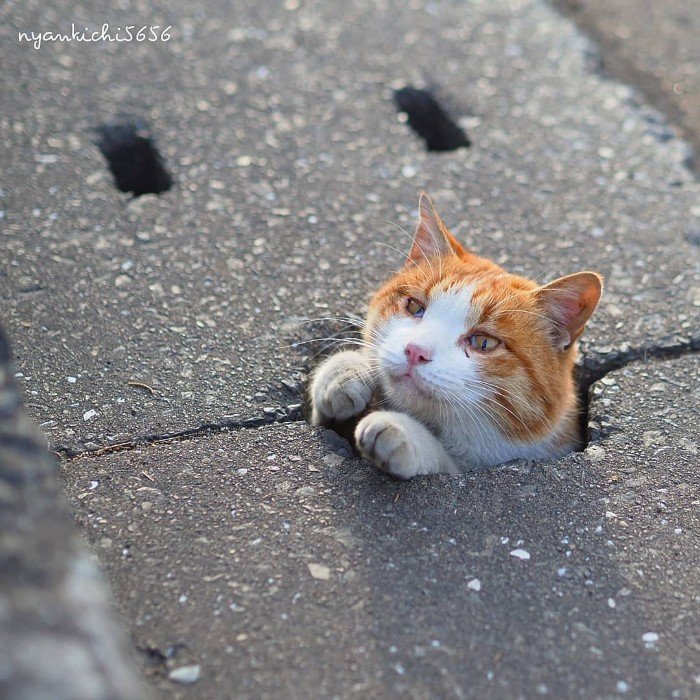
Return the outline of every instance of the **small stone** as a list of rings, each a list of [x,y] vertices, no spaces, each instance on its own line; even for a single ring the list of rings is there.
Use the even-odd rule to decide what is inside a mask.
[[[65,377],[67,382],[73,384],[77,382],[77,378],[72,376]]]
[[[659,634],[655,632],[647,632],[642,635],[642,639],[644,643],[646,648],[650,649],[654,648],[659,639]]]
[[[86,411],[83,416],[84,421],[88,421],[98,415],[96,410],[95,409],[91,409],[87,411]]]
[[[619,693],[626,693],[629,689],[629,685],[624,681],[618,681],[616,687]]]
[[[148,512],[152,507],[153,506],[152,502],[146,501],[144,501],[141,505],[141,507],[144,512]]]
[[[530,559],[530,553],[523,549],[518,548],[510,551],[510,555],[520,559],[526,561]]]
[[[403,177],[408,178],[414,178],[417,172],[416,170],[417,169],[412,166],[408,165],[402,167],[401,174],[402,172]]]
[[[323,457],[322,456],[322,460],[325,465],[331,468],[337,467],[342,464],[345,458],[340,455],[336,454],[330,454]]]
[[[315,563],[309,563],[307,566],[312,577],[318,580],[329,580],[330,576],[330,569],[324,565]]]
[[[606,450],[602,446],[596,445],[591,445],[586,448],[584,453],[588,461],[593,462],[600,462],[605,458],[606,454]]]
[[[470,580],[467,584],[467,588],[474,591],[479,592],[481,589],[481,583],[479,579],[475,578]]]
[[[168,675],[169,679],[175,682],[183,684],[191,684],[197,682],[199,679],[201,670],[199,665],[192,665],[188,666],[185,666],[174,669]]]

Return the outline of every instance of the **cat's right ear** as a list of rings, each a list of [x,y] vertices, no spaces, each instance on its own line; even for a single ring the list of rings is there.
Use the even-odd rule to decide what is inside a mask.
[[[440,217],[430,197],[424,192],[420,194],[419,205],[419,219],[413,239],[413,244],[408,256],[408,262],[417,264],[424,260],[434,257],[459,254],[462,248],[450,233]]]

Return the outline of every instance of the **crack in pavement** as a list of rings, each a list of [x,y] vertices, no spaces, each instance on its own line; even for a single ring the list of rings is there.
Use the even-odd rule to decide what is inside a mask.
[[[302,406],[286,414],[266,415],[240,420],[229,420],[225,419],[202,424],[198,426],[161,434],[146,434],[122,442],[84,450],[77,450],[67,446],[58,445],[52,450],[55,456],[65,462],[84,457],[97,457],[116,452],[133,450],[153,445],[166,444],[208,436],[215,433],[252,429],[271,425],[304,422]],[[585,434],[587,423],[589,403],[588,393],[591,385],[604,377],[609,373],[627,366],[639,360],[646,362],[650,360],[667,361],[700,351],[700,338],[684,338],[665,345],[654,345],[638,347],[628,347],[623,350],[613,350],[605,355],[591,351],[583,356],[583,362],[575,369],[580,398],[582,430],[584,436],[583,447],[588,443]]]
[[[285,415],[267,416],[259,416],[241,420],[224,420],[205,423],[195,427],[161,434],[148,434],[136,437],[122,442],[84,450],[76,450],[70,447],[59,445],[54,447],[53,454],[58,458],[64,461],[70,461],[83,457],[97,457],[115,452],[135,450],[142,447],[183,441],[216,433],[231,432],[237,430],[253,429],[269,425],[304,422],[298,412]]]

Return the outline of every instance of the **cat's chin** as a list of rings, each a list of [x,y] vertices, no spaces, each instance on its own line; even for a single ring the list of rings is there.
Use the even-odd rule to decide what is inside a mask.
[[[423,399],[434,400],[435,396],[426,382],[415,373],[411,374],[407,373],[395,374],[387,374],[391,386],[396,391],[413,395],[418,395]]]

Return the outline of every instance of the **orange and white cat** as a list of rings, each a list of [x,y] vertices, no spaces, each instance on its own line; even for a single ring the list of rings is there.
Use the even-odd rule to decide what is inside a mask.
[[[345,420],[365,412],[374,396],[381,408],[361,418],[354,435],[360,454],[384,471],[405,480],[416,475],[490,466],[518,458],[532,459],[561,456],[577,448],[579,436],[578,410],[573,371],[578,339],[601,297],[602,277],[594,272],[580,272],[563,277],[543,286],[509,273],[491,261],[465,250],[445,227],[428,195],[420,195],[419,220],[406,266],[377,291],[369,307],[360,350],[338,352],[325,360],[314,374],[311,390],[313,425]]]

